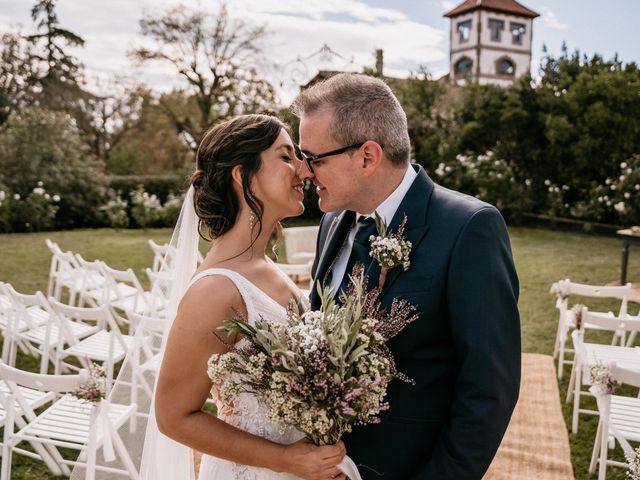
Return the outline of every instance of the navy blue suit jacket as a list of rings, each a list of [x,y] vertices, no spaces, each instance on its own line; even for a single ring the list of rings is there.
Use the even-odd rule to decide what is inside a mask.
[[[357,427],[344,438],[348,454],[358,465],[364,479],[391,480],[480,480],[489,466],[502,439],[518,397],[520,381],[520,326],[517,306],[518,283],[505,222],[495,207],[467,195],[446,189],[434,183],[419,165],[411,165],[419,173],[389,225],[394,232],[406,213],[408,220],[404,235],[412,242],[411,265],[406,273],[400,266],[390,270],[381,296],[383,304],[389,306],[395,297],[406,299],[418,308],[420,317],[389,342],[399,370],[414,379],[417,384],[411,385],[395,380],[390,386],[387,397],[391,408],[381,416],[381,423]],[[348,232],[354,217],[353,212],[334,212],[323,216],[318,237],[316,260],[312,272],[316,281],[323,281]],[[366,270],[375,286],[380,270],[377,261],[372,259]],[[320,308],[317,292],[313,289],[311,296],[312,309]]]

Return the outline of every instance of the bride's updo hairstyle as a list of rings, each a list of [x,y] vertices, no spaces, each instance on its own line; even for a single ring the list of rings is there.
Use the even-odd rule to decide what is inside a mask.
[[[194,188],[194,207],[199,220],[198,228],[200,236],[206,240],[215,239],[230,230],[238,218],[240,202],[233,188],[232,169],[238,165],[242,167],[242,187],[244,200],[255,216],[259,235],[262,230],[262,219],[264,211],[264,204],[260,199],[254,196],[251,190],[251,181],[262,165],[261,153],[273,145],[283,128],[289,130],[278,118],[266,115],[243,115],[221,123],[208,130],[199,145],[196,156],[196,170],[191,177],[191,183]]]

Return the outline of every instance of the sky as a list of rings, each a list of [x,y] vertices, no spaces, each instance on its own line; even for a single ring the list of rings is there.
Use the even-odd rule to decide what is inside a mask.
[[[265,57],[261,72],[276,88],[282,102],[286,104],[294,97],[299,84],[306,83],[320,69],[359,71],[365,66],[374,66],[374,49],[383,48],[385,75],[405,77],[423,67],[436,78],[448,73],[449,32],[450,20],[442,16],[463,0],[228,0],[227,5],[232,15],[258,25],[265,25],[269,33],[265,46]],[[117,75],[131,83],[142,82],[163,92],[181,84],[177,76],[167,65],[152,63],[136,66],[127,56],[128,51],[145,43],[140,35],[138,21],[145,15],[155,15],[179,4],[216,11],[217,0],[57,0],[57,12],[61,25],[86,39],[85,47],[72,51],[83,62],[89,87],[97,93],[105,93],[113,84],[109,81]],[[616,52],[622,61],[640,63],[639,0],[521,0],[523,5],[541,14],[533,24],[532,75],[537,74],[544,43],[551,54],[559,55],[563,41],[571,51],[578,49],[589,56],[596,53],[610,59]],[[0,31],[20,29],[27,32],[33,29],[29,11],[36,0],[0,0]],[[319,54],[325,44],[331,53]]]

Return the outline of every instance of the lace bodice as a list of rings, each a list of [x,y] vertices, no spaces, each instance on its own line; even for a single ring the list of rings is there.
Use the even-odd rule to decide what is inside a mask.
[[[281,434],[281,425],[267,421],[267,407],[257,396],[247,393],[240,394],[231,405],[223,404],[216,395],[215,385],[212,394],[218,410],[218,418],[235,427],[280,444],[290,444],[304,437],[304,434],[288,426]],[[259,318],[271,321],[284,322],[286,309],[239,273],[227,269],[215,268],[202,271],[192,279],[191,284],[207,276],[216,275],[224,276],[233,282],[241,295],[246,306],[248,323],[253,326]],[[297,477],[286,474],[279,474],[270,470],[242,465],[207,455],[203,455],[200,471],[199,480],[292,480]],[[309,303],[289,278],[283,275],[294,291],[299,293],[299,300],[304,309],[309,309]]]

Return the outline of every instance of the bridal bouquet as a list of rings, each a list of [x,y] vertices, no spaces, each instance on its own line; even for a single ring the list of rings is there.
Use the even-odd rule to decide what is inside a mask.
[[[259,321],[253,327],[240,318],[228,319],[219,329],[231,333],[241,333],[249,342],[222,355],[214,354],[208,361],[208,374],[212,381],[219,386],[220,398],[224,403],[229,402],[241,392],[250,392],[259,396],[267,404],[269,420],[297,428],[317,445],[334,444],[355,425],[379,422],[378,414],[390,407],[384,400],[389,383],[395,378],[411,383],[409,378],[397,371],[393,357],[385,343],[418,317],[415,308],[406,301],[395,299],[389,311],[381,308],[378,289],[367,292],[363,268],[356,267],[352,273],[350,290],[341,298],[342,306],[334,302],[328,290],[319,290],[322,302],[321,310],[301,313],[289,307],[285,321],[279,323]]]

